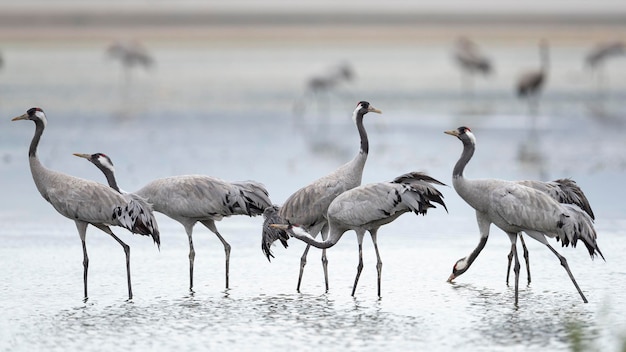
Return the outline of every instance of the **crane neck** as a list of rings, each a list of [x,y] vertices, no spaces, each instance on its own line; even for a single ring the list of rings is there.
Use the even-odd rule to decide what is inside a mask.
[[[355,118],[356,122],[357,129],[359,133],[360,139],[360,153],[363,153],[367,155],[369,151],[369,145],[368,136],[363,124],[364,113],[358,112]]]
[[[106,178],[109,186],[115,190],[119,193],[122,193],[120,189],[117,184],[115,176],[113,171],[99,164],[95,165],[102,171]]]
[[[35,120],[35,126],[36,126],[34,135],[29,148],[29,154],[28,154],[30,158],[37,158],[37,149],[42,135],[45,128],[45,123],[40,120]]]
[[[463,140],[463,144],[464,146],[463,151],[453,170],[453,178],[463,178],[463,173],[466,166],[473,155],[475,150],[475,144],[468,140]]]
[[[468,269],[478,256],[485,246],[487,242],[488,238],[488,236],[481,236],[480,241],[476,248],[466,257],[467,262],[466,267],[464,271]]]

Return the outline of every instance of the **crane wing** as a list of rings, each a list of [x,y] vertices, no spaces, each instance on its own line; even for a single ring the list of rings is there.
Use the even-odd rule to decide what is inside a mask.
[[[555,226],[560,220],[561,209],[558,203],[544,193],[535,189],[522,185],[513,183],[509,183],[494,189],[490,196],[491,207],[508,225],[518,227],[524,229],[532,229],[546,233],[553,234]]]

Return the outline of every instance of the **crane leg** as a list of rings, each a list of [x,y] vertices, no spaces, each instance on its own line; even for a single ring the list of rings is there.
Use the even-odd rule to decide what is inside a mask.
[[[201,221],[205,226],[215,234],[222,243],[224,247],[225,255],[225,288],[228,289],[229,287],[229,268],[231,248],[230,244],[223,238],[217,229],[215,225],[214,221],[210,220],[208,221]]]
[[[514,266],[513,270],[515,274],[515,306],[518,307],[519,287],[519,279],[520,265],[518,256],[516,248],[517,233],[507,233],[511,242],[511,253],[513,253],[514,261]]]
[[[130,266],[130,247],[114,234],[108,226],[99,224],[94,224],[94,226],[98,228],[112,237],[121,245],[125,253],[126,261],[127,282],[128,288],[129,300],[131,300],[133,296],[132,291],[131,281]]]
[[[377,230],[370,231],[370,232],[374,247],[377,258],[377,266],[376,264],[377,272],[377,278],[378,296],[380,299],[381,295],[381,281],[382,267],[382,263],[377,244]]]
[[[307,245],[302,255],[300,262],[300,268],[297,286],[297,292],[300,293],[300,289],[304,268],[305,266],[307,261],[306,259],[308,252],[310,248],[310,245]]]
[[[322,251],[322,255],[321,259],[323,268],[325,283],[325,291],[326,293],[329,291],[329,287],[328,268],[328,261],[326,253],[326,249],[323,249]]]
[[[584,303],[588,303],[588,301],[581,290],[569,268],[566,258],[560,255],[553,247],[546,243],[545,243],[548,248],[559,258],[561,265],[564,267],[577,290],[581,297]]]
[[[513,256],[513,250],[511,250],[508,255],[507,257],[508,259],[507,273],[506,278],[506,284],[508,287],[509,283],[509,279],[511,267]]]
[[[86,239],[86,229],[88,224],[83,222],[78,222],[77,220],[76,224],[82,244],[83,256],[83,270],[84,292],[84,296],[83,300],[86,302],[88,300],[88,296],[87,281],[88,273],[89,259],[87,253],[86,242],[85,237]]]
[[[193,276],[194,266],[195,252],[193,244],[192,234],[193,228],[193,224],[189,226],[185,226],[185,229],[188,237],[189,249],[189,278],[190,276],[189,283],[190,281],[189,288],[190,292],[193,292]]]
[[[527,282],[529,286],[531,282],[531,277],[529,259],[529,253],[524,240],[522,236],[522,233],[519,233],[519,238],[520,238],[523,249],[523,254],[525,261],[527,272]]]
[[[358,248],[359,256],[359,260],[357,268],[357,273],[355,278],[352,292],[352,296],[354,296],[359,278],[361,274],[363,266],[362,249],[362,245],[364,234],[365,233],[359,232],[357,234]]]

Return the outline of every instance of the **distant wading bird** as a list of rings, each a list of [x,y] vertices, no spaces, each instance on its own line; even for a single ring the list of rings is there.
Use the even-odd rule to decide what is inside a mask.
[[[540,69],[529,71],[522,74],[518,80],[516,86],[518,97],[528,100],[529,112],[532,116],[537,113],[539,102],[539,95],[547,79],[549,67],[549,43],[545,40],[541,40],[539,44],[540,62]]]
[[[453,170],[453,185],[458,194],[475,210],[481,238],[477,247],[467,256],[457,261],[449,278],[448,283],[467,271],[486,244],[489,234],[490,225],[493,223],[507,234],[511,242],[511,248],[515,261],[514,269],[515,275],[515,305],[518,304],[519,271],[520,267],[516,249],[517,234],[523,232],[546,246],[558,257],[584,302],[588,302],[573,276],[566,261],[547,241],[546,236],[555,238],[565,246],[576,246],[578,240],[583,241],[593,259],[597,254],[604,258],[596,242],[597,237],[592,218],[586,211],[574,204],[561,203],[542,191],[517,182],[493,179],[467,180],[462,174],[475,150],[475,137],[469,128],[463,126],[444,133],[457,137],[464,145],[463,151]]]
[[[370,234],[375,248],[377,260],[377,278],[378,296],[381,297],[381,281],[382,263],[377,244],[377,232],[380,227],[393,221],[406,212],[413,212],[417,215],[425,215],[428,209],[436,207],[431,202],[440,204],[445,208],[442,194],[431,184],[445,185],[424,173],[412,172],[400,176],[389,182],[374,183],[357,187],[346,191],[335,198],[329,206],[327,214],[329,229],[329,238],[323,241],[318,241],[302,228],[296,225],[273,224],[272,227],[286,231],[290,235],[299,239],[315,247],[325,249],[334,246],[346,231],[354,230],[357,235],[359,254],[359,261],[352,291],[354,297],[358,281],[363,267],[362,248],[363,238],[367,230]]]
[[[263,214],[264,209],[272,205],[267,191],[263,185],[254,181],[229,182],[213,177],[198,175],[186,175],[169,177],[155,180],[132,194],[146,199],[154,207],[154,211],[162,213],[183,225],[187,234],[189,243],[189,289],[193,292],[193,276],[195,253],[192,236],[194,226],[197,221],[201,223],[217,236],[224,246],[225,256],[225,287],[229,289],[229,269],[231,246],[222,236],[216,228],[215,222],[232,215],[242,215],[255,216]],[[91,155],[87,154],[74,154],[87,159],[102,171],[112,188],[118,189],[114,173],[113,165],[109,158],[100,153]]]
[[[27,113],[13,119],[13,121],[22,120],[30,120],[34,122],[36,127],[34,136],[31,142],[29,150],[29,160],[31,172],[36,186],[43,198],[47,201],[62,215],[75,221],[82,244],[84,273],[84,296],[86,301],[88,296],[87,288],[88,259],[85,240],[87,226],[90,224],[113,237],[123,247],[126,257],[126,268],[129,299],[132,299],[132,292],[130,274],[130,248],[112,232],[109,226],[121,226],[135,233],[143,235],[150,235],[156,244],[160,246],[160,240],[158,228],[150,207],[144,200],[137,198],[128,198],[116,191],[102,184],[68,175],[45,168],[38,159],[37,148],[47,122],[46,116],[41,108],[30,108]]]
[[[465,37],[459,37],[455,43],[454,50],[454,57],[460,68],[462,76],[461,77],[462,83],[471,94],[473,90],[473,75],[478,74],[489,75],[492,70],[492,66],[491,62],[480,50],[477,44]]]
[[[146,69],[150,68],[153,65],[154,61],[152,57],[141,43],[137,41],[116,41],[107,47],[107,54],[113,58],[119,60],[123,70],[126,84],[130,83],[130,72],[135,67],[142,67]]]
[[[280,208],[277,217],[274,215],[272,222],[282,224],[296,224],[314,237],[321,232],[323,240],[327,239],[328,230],[327,211],[330,204],[338,195],[361,184],[363,171],[369,151],[369,143],[367,134],[363,124],[363,118],[368,112],[380,113],[382,112],[365,101],[359,101],[352,115],[360,137],[360,148],[358,153],[353,159],[330,174],[323,177],[300,189],[290,196]],[[280,237],[284,239],[288,235],[267,231],[263,231],[262,249],[269,260],[272,255],[270,247],[273,241]],[[307,245],[301,258],[300,269],[297,287],[299,293],[303,273],[310,245]],[[326,250],[322,249],[322,263],[324,272],[326,292],[328,290],[328,279]],[[266,226],[270,225],[266,217]]]
[[[593,47],[585,57],[585,62],[586,66],[596,71],[597,78],[599,87],[603,84],[606,78],[605,75],[605,66],[607,60],[613,57],[626,56],[626,43],[619,41],[612,41],[610,42],[600,43]]]

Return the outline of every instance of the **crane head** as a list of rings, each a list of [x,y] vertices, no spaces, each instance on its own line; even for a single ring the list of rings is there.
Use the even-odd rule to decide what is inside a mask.
[[[41,121],[45,124],[46,122],[46,118],[45,114],[41,108],[37,107],[33,107],[28,110],[25,114],[19,116],[12,119],[12,121],[23,120]]]
[[[102,153],[87,154],[79,153],[73,153],[74,156],[80,157],[86,159],[91,162],[99,168],[103,169],[107,169],[114,172],[114,166],[112,161],[106,154]]]
[[[445,133],[456,137],[460,140],[465,144],[467,143],[474,144],[475,144],[475,137],[471,131],[469,127],[464,126],[460,126],[462,127],[459,127],[455,130],[448,130],[443,132]]]

